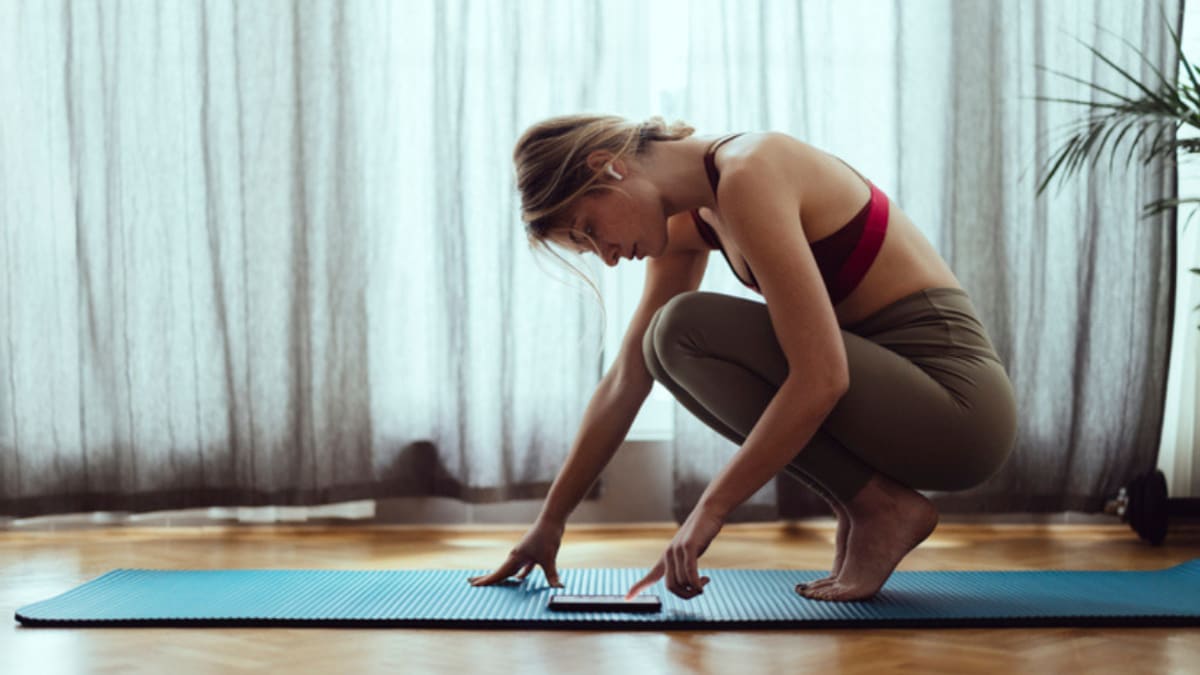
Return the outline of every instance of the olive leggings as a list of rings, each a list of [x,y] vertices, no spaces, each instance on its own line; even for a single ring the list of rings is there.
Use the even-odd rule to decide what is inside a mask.
[[[963,490],[986,481],[1007,460],[1016,436],[1016,407],[1011,383],[966,292],[955,287],[918,290],[841,331],[849,367],[849,388],[805,447],[801,449],[785,469],[827,500],[832,496],[845,505],[877,471],[915,490]],[[692,291],[674,297],[655,313],[643,339],[643,352],[648,370],[690,412],[734,443],[742,444],[788,374],[789,367],[775,335],[765,303],[712,292]]]

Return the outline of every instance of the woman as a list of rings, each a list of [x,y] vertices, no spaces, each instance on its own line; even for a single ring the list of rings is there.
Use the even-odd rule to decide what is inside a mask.
[[[541,563],[551,584],[560,587],[553,563],[568,515],[615,451],[656,379],[692,413],[741,447],[704,493],[657,565],[625,597],[631,597],[660,578],[678,597],[693,598],[709,580],[698,573],[698,561],[731,511],[784,468],[828,501],[838,519],[835,560],[828,578],[795,587],[807,599],[856,601],[874,596],[904,556],[932,533],[939,519],[933,504],[916,490],[960,491],[982,483],[1006,461],[1016,434],[1015,403],[1010,382],[968,295],[941,257],[900,208],[846,163],[783,133],[743,133],[700,139],[682,122],[668,127],[658,116],[640,125],[614,116],[571,115],[546,120],[526,130],[513,151],[524,218],[532,245],[556,242],[572,250],[595,253],[611,266],[621,259],[648,258],[645,290],[618,357],[588,407],[579,437],[552,489],[536,525],[494,574],[470,579],[473,585],[491,584]],[[762,296],[765,303],[697,290],[713,248],[720,249],[734,275]]]

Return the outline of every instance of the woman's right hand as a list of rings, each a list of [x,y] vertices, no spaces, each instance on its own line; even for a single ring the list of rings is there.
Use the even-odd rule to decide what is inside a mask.
[[[508,558],[500,568],[488,575],[472,577],[467,580],[474,586],[491,585],[504,580],[520,569],[517,579],[522,580],[537,565],[541,565],[547,580],[552,587],[561,588],[565,587],[559,580],[555,565],[556,556],[560,546],[565,526],[550,522],[540,520],[532,526],[523,539],[510,553]]]

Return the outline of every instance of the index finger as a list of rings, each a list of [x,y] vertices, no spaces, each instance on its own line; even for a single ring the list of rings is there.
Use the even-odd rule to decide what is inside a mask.
[[[482,585],[489,585],[501,580],[506,579],[519,569],[525,565],[522,557],[511,553],[509,557],[499,569],[488,575],[481,577],[473,577],[468,579],[469,583],[475,586]]]
[[[636,583],[627,593],[624,597],[624,601],[628,601],[637,596],[641,589],[651,584],[644,578]]]
[[[651,585],[659,579],[662,575],[662,563],[660,562],[653,570],[635,584],[623,598],[627,601],[635,597],[643,589]]]

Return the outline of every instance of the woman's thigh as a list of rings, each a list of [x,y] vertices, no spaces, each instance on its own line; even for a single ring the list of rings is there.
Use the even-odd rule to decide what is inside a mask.
[[[956,350],[945,326],[936,321],[915,321],[907,313],[904,326],[888,327],[871,337],[886,343],[889,334],[903,334],[905,342],[922,345],[921,355],[908,357],[848,330],[841,330],[849,372],[849,387],[820,428],[874,468],[915,489],[946,490],[964,489],[982,482],[1002,464],[1011,446],[1013,419],[1010,384],[1000,363]],[[688,389],[719,417],[734,419],[757,419],[764,407],[761,397],[741,396],[729,387],[732,377],[714,378],[711,374],[734,366],[752,373],[775,392],[789,375],[789,368],[773,328],[766,304],[732,296],[698,291],[675,297],[660,312],[652,338],[662,367],[680,375],[675,379],[688,381]],[[947,342],[944,354],[928,348],[935,340]],[[748,404],[756,410],[740,410]]]

